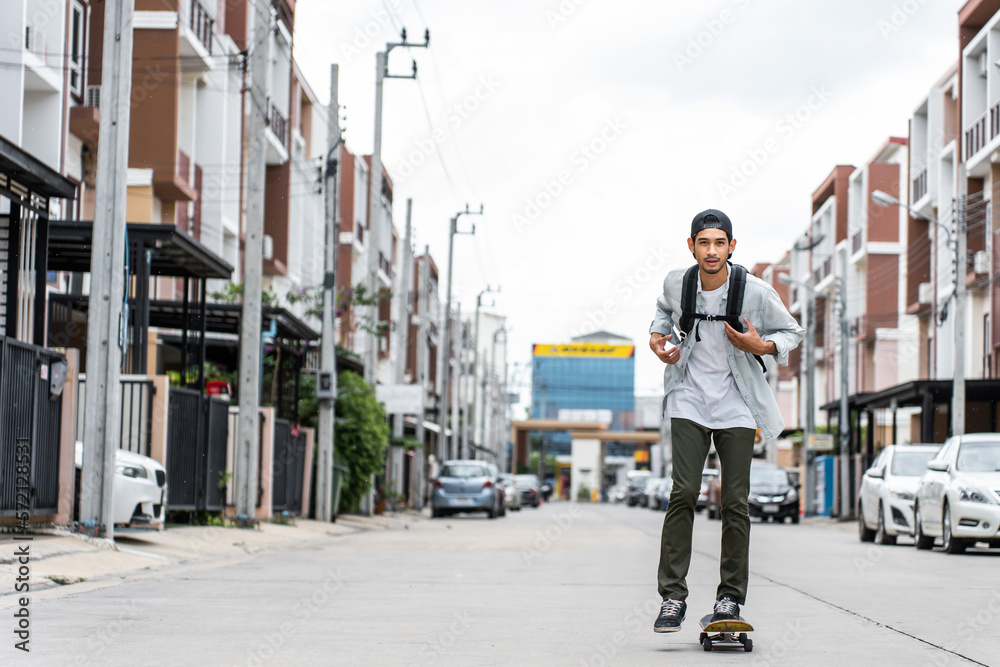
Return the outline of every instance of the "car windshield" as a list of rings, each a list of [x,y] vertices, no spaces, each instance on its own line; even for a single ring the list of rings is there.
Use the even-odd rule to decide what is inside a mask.
[[[936,451],[931,450],[929,451],[897,451],[893,457],[890,471],[893,476],[901,476],[918,477],[923,475],[926,471],[926,465],[935,455]]]
[[[753,486],[788,486],[788,475],[783,469],[766,467],[751,467],[750,476],[750,484]]]
[[[956,466],[957,470],[968,472],[1000,472],[1000,441],[996,442],[975,442],[963,443],[959,448]]]
[[[443,467],[440,475],[441,477],[462,478],[486,477],[487,473],[483,466],[472,464],[452,464]]]
[[[515,480],[518,485],[525,486],[531,486],[538,487],[538,478],[533,475],[515,475]]]

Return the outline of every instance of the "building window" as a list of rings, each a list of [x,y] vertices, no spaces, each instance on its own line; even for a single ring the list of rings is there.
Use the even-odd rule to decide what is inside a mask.
[[[986,313],[983,317],[983,373],[982,377],[988,379],[991,377],[991,333],[990,314]]]
[[[77,99],[81,99],[85,84],[85,69],[84,65],[86,49],[86,11],[83,5],[74,0],[71,7],[71,31],[69,61],[69,71],[70,89]]]

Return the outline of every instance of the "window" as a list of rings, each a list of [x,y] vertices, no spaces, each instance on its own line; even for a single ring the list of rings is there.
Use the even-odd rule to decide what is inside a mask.
[[[77,99],[81,99],[84,88],[84,79],[85,69],[84,64],[86,49],[86,10],[80,3],[74,0],[71,9],[71,32],[69,56],[69,69],[70,89]]]

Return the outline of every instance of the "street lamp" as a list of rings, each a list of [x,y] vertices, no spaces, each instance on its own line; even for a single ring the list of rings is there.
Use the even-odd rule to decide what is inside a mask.
[[[964,329],[965,311],[964,264],[962,260],[966,253],[966,236],[961,230],[953,236],[951,229],[943,223],[920,212],[884,192],[877,190],[870,195],[876,204],[885,207],[896,205],[904,208],[914,216],[941,228],[946,233],[946,246],[955,253],[954,288],[949,298],[955,299],[954,351],[954,371],[951,410],[952,435],[963,435],[965,428],[965,333]],[[938,318],[938,325],[942,324],[942,318]]]

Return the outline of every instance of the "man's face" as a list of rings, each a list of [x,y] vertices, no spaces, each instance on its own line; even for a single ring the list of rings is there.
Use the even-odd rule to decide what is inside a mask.
[[[693,254],[701,270],[707,274],[714,274],[719,272],[725,265],[728,258],[734,250],[736,243],[735,239],[730,241],[725,232],[719,229],[705,229],[698,233],[695,239],[688,239],[689,249]]]

